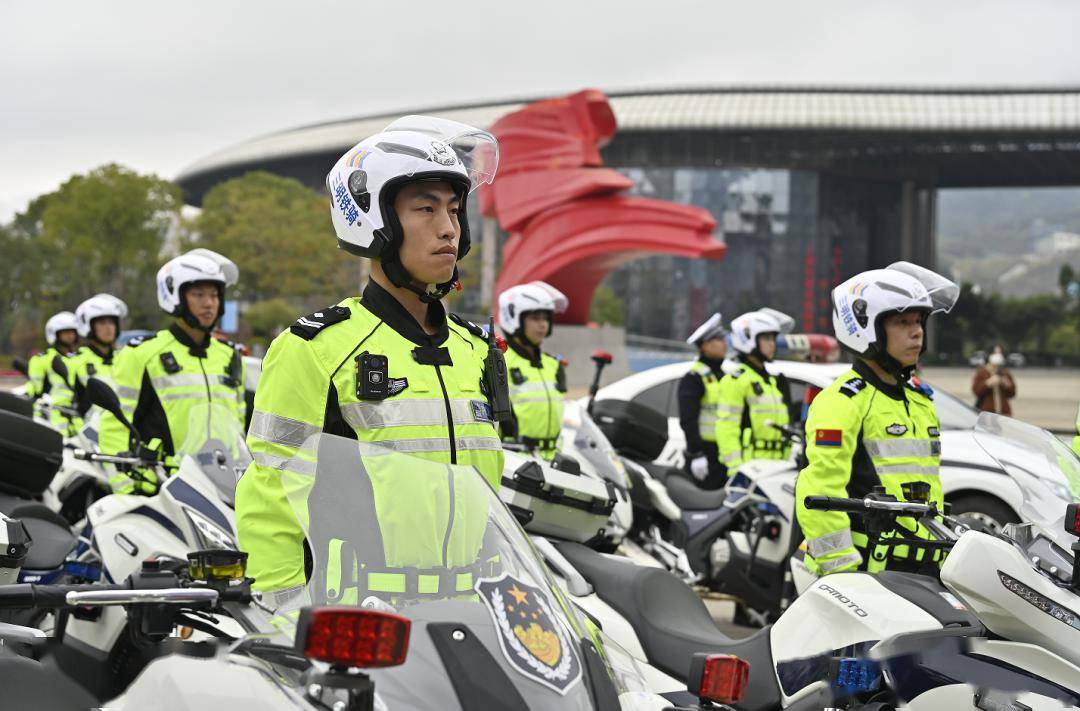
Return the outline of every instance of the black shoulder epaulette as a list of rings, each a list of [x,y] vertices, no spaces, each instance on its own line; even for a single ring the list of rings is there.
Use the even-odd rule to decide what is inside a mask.
[[[289,331],[305,340],[311,340],[325,328],[349,319],[351,315],[350,309],[343,306],[332,306],[306,316],[301,317],[292,324]]]
[[[866,381],[860,378],[853,378],[840,386],[839,391],[850,398],[856,396],[860,391],[866,387]]]
[[[472,322],[467,320],[455,313],[449,313],[448,318],[460,326],[466,329],[470,333],[475,336],[486,340],[487,336],[486,332],[479,326]]]
[[[126,345],[128,347],[136,347],[144,343],[157,337],[158,334],[156,332],[152,334],[147,336],[138,336],[131,339]]]

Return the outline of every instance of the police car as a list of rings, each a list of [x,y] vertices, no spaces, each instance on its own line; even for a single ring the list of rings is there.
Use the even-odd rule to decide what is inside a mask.
[[[942,459],[940,473],[947,501],[952,504],[952,512],[980,522],[992,528],[1020,520],[1018,513],[1022,497],[1019,486],[975,440],[972,431],[977,418],[976,411],[950,394],[936,389],[934,399],[941,425]],[[636,402],[665,414],[668,419],[668,440],[656,462],[682,468],[685,438],[678,419],[677,388],[679,381],[691,366],[692,360],[652,368],[627,377],[600,389],[596,396],[596,400],[611,399]],[[775,361],[767,366],[774,375],[785,375],[790,385],[792,404],[791,421],[804,420],[807,397],[826,387],[836,378],[850,369],[850,365],[841,363],[810,363],[794,361]]]

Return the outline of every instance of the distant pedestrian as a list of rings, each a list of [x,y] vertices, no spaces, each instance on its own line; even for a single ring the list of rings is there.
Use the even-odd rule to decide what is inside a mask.
[[[1012,374],[1006,367],[1006,360],[1002,347],[998,344],[990,350],[985,363],[976,371],[972,384],[972,391],[976,397],[976,408],[981,411],[992,412],[1008,416],[1012,414],[1009,400],[1016,396],[1016,385]]]

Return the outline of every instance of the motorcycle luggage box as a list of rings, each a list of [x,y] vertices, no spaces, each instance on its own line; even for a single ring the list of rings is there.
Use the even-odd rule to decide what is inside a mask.
[[[506,504],[530,511],[533,516],[524,527],[529,533],[582,543],[597,539],[602,533],[616,502],[615,489],[607,482],[554,469],[539,462],[507,452],[500,497]]]
[[[33,417],[33,402],[27,398],[21,397],[13,393],[5,391],[0,391],[0,410],[11,412],[22,416],[29,417]]]
[[[62,435],[51,427],[11,412],[0,410],[0,492],[31,498],[39,497],[48,487],[63,461],[63,444]]]
[[[653,408],[631,401],[611,399],[595,400],[592,416],[616,450],[633,459],[653,460],[660,456],[668,440],[668,422],[666,416]]]

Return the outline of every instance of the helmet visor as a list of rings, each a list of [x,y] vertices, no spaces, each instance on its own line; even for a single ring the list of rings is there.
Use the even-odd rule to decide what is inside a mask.
[[[758,312],[766,315],[774,319],[779,324],[779,334],[787,334],[791,332],[795,325],[795,320],[790,316],[774,309],[765,307],[758,310]]]
[[[444,118],[416,115],[409,115],[396,120],[385,128],[383,132],[407,131],[420,133],[431,137],[433,141],[433,150],[450,149],[467,172],[470,182],[470,193],[481,185],[493,183],[497,170],[499,161],[499,149],[497,140],[490,133],[466,124]],[[435,155],[435,160],[439,163],[439,156]]]
[[[932,304],[931,313],[950,312],[959,297],[960,287],[950,280],[924,267],[904,261],[889,264],[888,269],[904,273],[918,280],[926,289]]]
[[[203,248],[196,248],[186,254],[197,255],[209,259],[218,265],[225,279],[225,286],[233,286],[237,284],[239,279],[239,270],[236,264],[231,260],[214,251]]]

